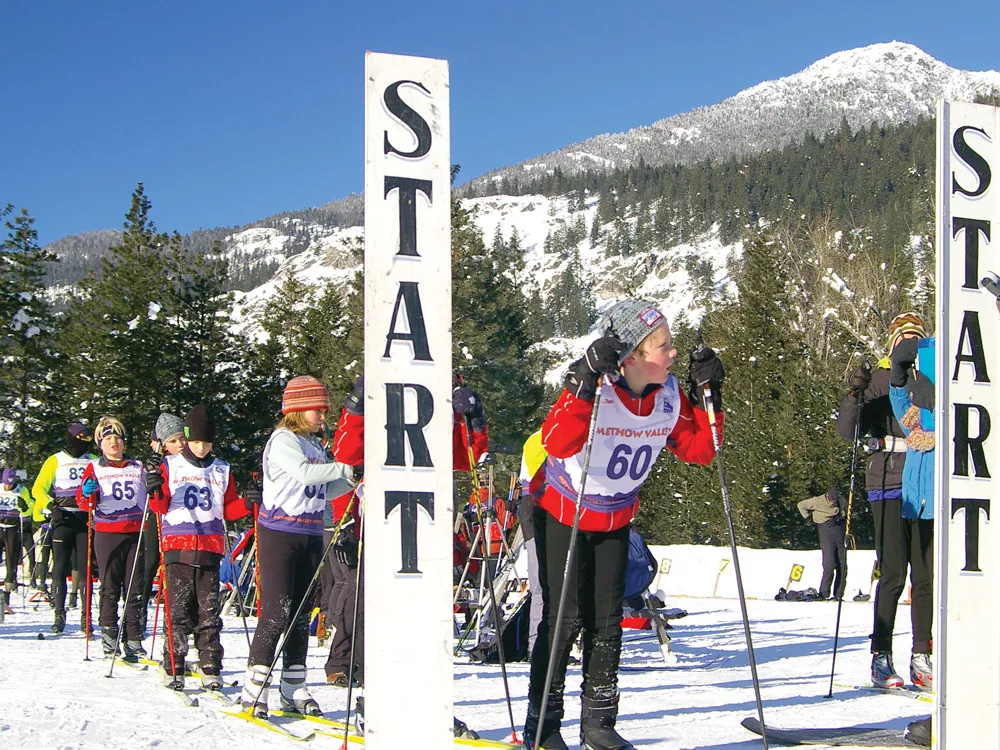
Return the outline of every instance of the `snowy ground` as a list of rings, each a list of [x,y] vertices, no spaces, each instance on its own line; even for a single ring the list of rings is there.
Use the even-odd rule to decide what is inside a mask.
[[[113,678],[107,679],[108,661],[83,662],[84,642],[78,626],[78,610],[70,611],[68,632],[59,638],[36,639],[51,626],[51,610],[44,603],[36,610],[17,594],[12,603],[15,611],[0,628],[0,748],[108,749],[219,747],[260,748],[291,747],[299,744],[219,714],[213,702],[203,699],[201,707],[190,709],[165,692],[155,674],[116,666]],[[620,731],[640,748],[738,750],[761,747],[763,742],[742,728],[739,722],[756,711],[738,601],[734,599],[672,598],[667,605],[688,610],[689,617],[674,622],[673,642],[681,667],[637,669],[659,662],[656,640],[648,633],[627,631],[623,659]],[[766,720],[776,726],[834,726],[867,725],[902,729],[912,719],[930,713],[930,703],[835,687],[833,700],[827,700],[836,602],[791,603],[760,599],[748,601]],[[510,734],[499,667],[474,665],[455,660],[455,712],[488,739],[502,740]],[[836,683],[850,685],[867,682],[872,603],[844,602]],[[346,691],[322,684],[324,651],[312,645],[308,662],[314,695],[331,717],[343,716]],[[241,679],[248,648],[240,619],[227,619],[224,635],[226,680]],[[527,663],[509,665],[515,720],[523,722],[527,684]],[[574,744],[579,724],[579,672],[570,671],[565,737]],[[907,668],[910,642],[909,606],[899,607],[895,648],[901,673]],[[314,747],[338,747],[335,739],[317,737]],[[90,647],[92,659],[101,651],[95,640]]]

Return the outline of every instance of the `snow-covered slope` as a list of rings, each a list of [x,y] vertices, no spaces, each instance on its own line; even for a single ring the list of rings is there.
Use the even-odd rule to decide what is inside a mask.
[[[474,192],[492,181],[499,182],[505,177],[523,178],[559,168],[568,173],[591,169],[604,170],[636,164],[690,163],[780,147],[801,140],[808,132],[820,136],[838,128],[844,116],[855,129],[873,122],[884,124],[907,122],[932,114],[939,97],[971,101],[977,94],[1000,90],[1000,72],[966,72],[947,66],[910,43],[892,42],[839,52],[818,61],[797,74],[758,84],[712,106],[701,107],[624,133],[601,135],[513,166],[502,168],[471,181],[465,188]]]
[[[58,638],[36,639],[52,622],[52,612],[44,603],[36,610],[18,594],[12,601],[14,612],[0,628],[0,747],[74,750],[155,748],[159,750],[289,748],[302,745],[221,714],[214,701],[204,698],[198,708],[186,708],[161,687],[156,671],[139,672],[119,665],[107,680],[108,662],[95,657],[101,646],[91,642],[91,662],[83,662],[84,642],[78,629],[79,609],[71,610],[66,634]],[[761,747],[760,740],[739,726],[742,719],[755,714],[755,702],[738,601],[732,598],[695,598],[678,597],[665,579],[669,606],[685,609],[689,616],[673,621],[672,644],[679,663],[665,669],[650,631],[626,631],[622,656],[619,731],[639,747],[658,750],[697,748],[740,750]],[[762,598],[747,601],[766,721],[773,726],[878,726],[902,730],[910,720],[930,714],[931,705],[902,697],[880,695],[849,687],[867,683],[872,604],[844,601],[833,700],[827,700],[837,605],[833,602],[791,603]],[[454,662],[455,714],[488,739],[502,741],[511,734],[499,665],[474,665],[459,657]],[[745,581],[765,583],[768,593],[787,583],[790,551],[740,551]],[[327,654],[311,637],[308,659],[310,690],[330,718],[343,719],[347,691],[323,684],[323,667]],[[225,679],[242,681],[248,646],[240,619],[227,616],[223,633]],[[513,714],[520,735],[526,710],[528,664],[521,662],[508,665]],[[579,667],[569,668],[564,737],[575,747],[580,715]],[[673,568],[690,571],[716,553],[729,558],[728,548],[668,548]],[[908,606],[901,606],[896,621],[897,667],[905,673],[911,638]],[[320,735],[311,744],[318,748],[340,748],[342,740]],[[855,564],[853,555],[850,564],[865,578],[871,562]],[[818,571],[808,569],[801,587],[814,584]],[[412,748],[425,748],[415,736]],[[732,564],[721,576],[731,578]],[[252,635],[256,619],[247,620]]]

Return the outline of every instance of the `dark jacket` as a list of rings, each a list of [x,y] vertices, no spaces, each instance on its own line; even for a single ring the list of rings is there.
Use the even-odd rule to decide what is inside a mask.
[[[880,368],[873,372],[870,385],[862,395],[861,401],[862,405],[860,430],[862,438],[866,436],[881,438],[892,436],[902,440],[905,436],[894,415],[889,396],[889,370]],[[890,497],[901,498],[902,476],[906,452],[894,452],[878,451],[872,453],[868,461],[866,472],[866,481],[869,501],[883,499],[888,490]],[[858,415],[858,401],[850,392],[842,401],[836,427],[838,435],[849,442],[853,440],[856,420]]]

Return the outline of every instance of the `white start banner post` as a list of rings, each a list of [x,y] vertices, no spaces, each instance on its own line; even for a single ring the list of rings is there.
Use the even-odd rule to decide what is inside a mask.
[[[991,251],[1000,216],[1000,110],[991,106],[945,101],[939,104],[937,115],[937,253],[936,375],[935,612],[934,632],[936,708],[932,726],[933,746],[950,750],[1000,747],[1000,514],[1000,425],[992,427],[992,419],[1000,416],[1000,318],[989,273],[1000,271],[1000,257]]]
[[[365,317],[364,332],[365,400],[364,627],[365,631],[365,745],[374,750],[398,750],[405,747],[447,748],[453,743],[452,592],[452,387],[449,75],[447,61],[368,52],[365,69]]]

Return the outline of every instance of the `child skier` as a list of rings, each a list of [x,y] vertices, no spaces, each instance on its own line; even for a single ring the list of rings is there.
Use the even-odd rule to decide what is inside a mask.
[[[330,409],[327,388],[316,377],[294,377],[287,383],[282,400],[283,416],[265,446],[263,458],[263,494],[257,521],[260,573],[261,613],[251,646],[241,699],[244,706],[259,716],[266,716],[270,665],[274,659],[278,643],[284,633],[283,664],[280,685],[281,709],[319,715],[319,708],[306,687],[306,655],[309,633],[309,613],[302,604],[322,555],[323,507],[331,498],[345,494],[352,488],[353,469],[340,463],[330,462],[316,434]],[[300,617],[290,622],[297,608]]]
[[[81,423],[75,422],[67,428],[65,449],[49,456],[43,464],[32,487],[34,501],[34,520],[42,524],[51,513],[50,532],[52,552],[52,601],[54,608],[54,620],[52,631],[57,634],[62,633],[65,627],[67,590],[66,581],[71,572],[86,570],[88,523],[87,513],[76,505],[76,495],[87,466],[96,456],[89,452],[92,438],[90,430]],[[83,630],[88,614],[89,605],[81,610],[81,630]]]
[[[184,430],[184,420],[172,414],[160,413],[150,438],[150,447],[152,455],[145,465],[147,476],[151,473],[159,473],[164,455],[175,455],[181,452],[185,447]],[[140,625],[144,638],[147,630],[147,617],[153,582],[160,564],[159,532],[156,523],[147,523],[143,531],[141,542],[143,555],[143,568],[140,592],[141,597],[140,608]]]
[[[0,491],[0,532],[3,538],[4,558],[6,562],[6,574],[4,584],[4,596],[0,606],[7,608],[12,593],[15,589],[17,569],[21,559],[22,540],[21,535],[21,513],[30,508],[31,498],[27,488],[19,485],[16,471],[12,468],[5,468],[2,472]]]
[[[161,517],[161,522],[169,639],[165,642],[163,663],[167,687],[182,691],[189,636],[194,634],[203,686],[211,690],[220,690],[223,649],[220,638],[222,626],[219,586],[220,566],[225,550],[225,520],[234,521],[250,514],[246,504],[238,495],[230,465],[211,454],[215,438],[215,420],[204,405],[198,405],[189,412],[183,423],[186,442],[179,452],[165,456],[159,471],[147,474],[146,487],[150,494],[150,508]]]
[[[139,620],[140,584],[135,558],[139,554],[139,539],[146,503],[145,471],[141,463],[124,455],[125,441],[123,424],[116,417],[106,416],[99,421],[94,432],[102,457],[91,461],[85,469],[77,495],[77,504],[82,510],[93,511],[93,543],[100,576],[100,618],[102,647],[106,657],[112,656],[119,641],[118,600],[125,596],[123,619],[125,635],[123,656],[126,661],[135,662],[142,656],[142,637]]]
[[[671,371],[677,354],[667,321],[654,305],[637,299],[615,303],[606,316],[603,335],[588,347],[583,358],[570,365],[564,390],[542,425],[542,443],[549,455],[544,466],[545,488],[538,498],[533,516],[538,567],[543,599],[543,615],[531,660],[524,747],[533,749],[540,724],[540,746],[548,750],[567,748],[560,734],[566,666],[577,633],[583,629],[583,667],[581,745],[592,750],[623,750],[634,747],[615,731],[619,699],[617,676],[621,647],[621,621],[630,524],[639,507],[638,493],[662,448],[667,447],[682,460],[703,465],[710,463],[715,454],[707,413],[700,408],[703,384],[708,382],[721,427],[721,383],[725,371],[713,351],[703,347],[691,359],[686,396]],[[574,565],[569,572],[569,590],[558,634],[554,632],[576,503],[585,480]],[[584,459],[599,378],[604,378],[589,468],[584,478]],[[556,638],[558,651],[546,707],[541,705],[550,653]]]

